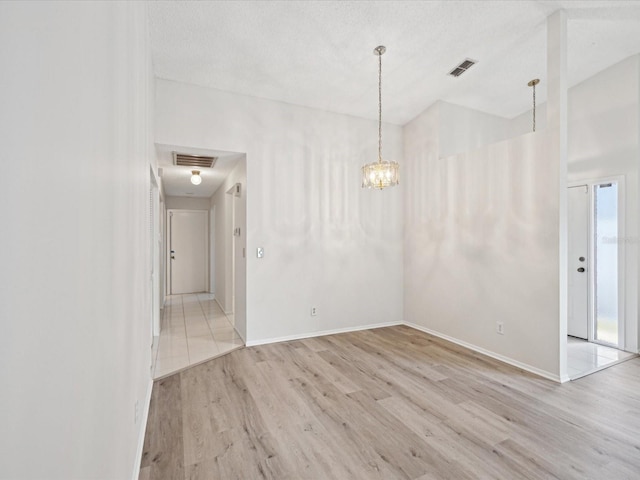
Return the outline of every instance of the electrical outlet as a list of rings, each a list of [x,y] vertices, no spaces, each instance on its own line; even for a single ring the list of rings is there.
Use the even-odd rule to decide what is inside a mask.
[[[504,335],[504,323],[502,322],[496,322],[496,332],[499,334]]]
[[[134,408],[134,424],[137,424],[139,420],[139,402],[140,401],[136,400]]]
[[[316,316],[317,314],[317,307],[311,307],[311,316]]]

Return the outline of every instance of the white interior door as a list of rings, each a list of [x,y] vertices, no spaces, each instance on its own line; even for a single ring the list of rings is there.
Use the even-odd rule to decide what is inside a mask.
[[[207,229],[208,211],[181,211],[175,210],[169,212],[170,232],[170,288],[171,294],[177,294],[203,292],[207,291],[208,254]]]
[[[589,187],[585,185],[568,188],[568,255],[569,259],[568,274],[569,291],[568,334],[579,338],[588,339],[589,311],[589,275],[588,271],[590,200]]]

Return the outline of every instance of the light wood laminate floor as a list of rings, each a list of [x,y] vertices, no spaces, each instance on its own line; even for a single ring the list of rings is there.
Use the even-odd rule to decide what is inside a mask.
[[[140,480],[199,479],[510,479],[640,479],[640,359],[634,359],[562,386],[405,326],[398,326],[241,349],[154,383],[140,476]]]

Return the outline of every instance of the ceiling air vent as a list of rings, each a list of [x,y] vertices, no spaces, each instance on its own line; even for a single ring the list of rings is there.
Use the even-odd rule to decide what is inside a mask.
[[[217,160],[217,157],[201,156],[182,154],[175,152],[173,154],[174,161],[174,165],[183,166],[205,168],[212,168]]]
[[[477,63],[477,61],[473,60],[467,58],[457,66],[451,71],[448,74],[454,77],[458,77],[468,70],[469,68]]]

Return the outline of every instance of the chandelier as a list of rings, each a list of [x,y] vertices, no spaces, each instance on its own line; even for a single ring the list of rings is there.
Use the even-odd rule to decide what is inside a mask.
[[[374,54],[378,56],[379,69],[378,70],[378,93],[379,107],[378,111],[379,115],[378,130],[378,161],[367,164],[362,167],[362,188],[375,188],[381,190],[387,187],[396,186],[399,182],[399,164],[396,162],[382,160],[382,102],[381,87],[382,65],[381,56],[386,52],[386,47],[379,46],[374,49]]]

